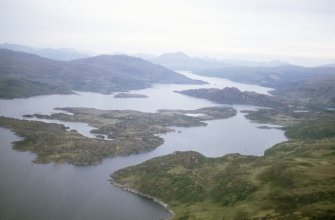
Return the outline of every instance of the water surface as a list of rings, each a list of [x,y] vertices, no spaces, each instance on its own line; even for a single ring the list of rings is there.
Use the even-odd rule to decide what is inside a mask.
[[[0,128],[0,174],[1,178],[0,189],[0,220],[14,219],[41,220],[65,219],[78,220],[100,219],[127,220],[135,219],[151,220],[166,218],[170,214],[160,205],[152,201],[121,190],[113,186],[108,182],[109,176],[112,172],[121,168],[137,164],[154,157],[171,153],[177,150],[195,150],[207,156],[215,157],[237,152],[244,154],[262,155],[265,149],[276,143],[286,140],[282,131],[275,129],[259,129],[260,124],[252,123],[243,117],[241,112],[231,119],[208,121],[207,127],[175,128],[177,132],[168,133],[160,136],[164,138],[165,143],[151,152],[135,155],[105,159],[101,165],[81,167],[65,164],[35,164],[30,162],[34,159],[34,154],[27,152],[18,152],[11,149],[13,141],[20,139],[7,129]],[[152,88],[135,91],[150,97],[145,99],[114,99],[113,95],[105,95],[94,93],[80,92],[76,95],[56,95],[40,96],[24,99],[0,100],[0,115],[11,117],[20,118],[25,114],[32,114],[36,113],[49,114],[56,112],[55,107],[89,107],[101,109],[130,109],[150,112],[154,112],[160,109],[194,109],[211,106],[221,106],[208,100],[193,98],[173,92],[182,89],[234,86],[244,91],[254,91],[266,93],[270,88],[244,84],[237,84],[227,80],[198,76],[185,72],[184,74],[198,79],[207,80],[211,84],[203,85],[156,85]],[[66,125],[79,131],[83,134],[89,136],[90,127],[83,123],[67,123]],[[255,108],[248,106],[234,106],[238,111]],[[49,122],[63,123],[64,122],[50,120]]]

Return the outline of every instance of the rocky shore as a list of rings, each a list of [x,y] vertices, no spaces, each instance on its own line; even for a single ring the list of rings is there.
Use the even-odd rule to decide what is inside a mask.
[[[151,199],[155,202],[160,204],[161,205],[166,209],[167,209],[171,216],[165,219],[168,220],[173,219],[174,215],[175,217],[175,212],[171,209],[167,203],[165,203],[159,199],[158,199],[147,194],[142,193],[137,190],[130,187],[129,186],[118,183],[117,183],[112,174],[111,176],[110,183],[114,186],[119,188],[125,191],[127,191],[146,198]]]
[[[148,96],[141,94],[124,93],[119,93],[115,95],[114,94],[114,98],[148,98]]]

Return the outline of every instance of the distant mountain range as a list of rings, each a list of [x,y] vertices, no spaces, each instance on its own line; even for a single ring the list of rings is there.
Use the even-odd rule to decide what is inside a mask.
[[[233,81],[245,83],[254,84],[265,86],[273,88],[280,88],[283,86],[290,84],[294,84],[308,79],[329,77],[335,75],[335,67],[326,67],[322,66],[318,67],[306,67],[290,65],[286,65],[284,66],[266,67],[262,66],[256,67],[244,67],[238,66],[228,67],[198,71],[195,72],[198,74],[208,76],[225,78]]]
[[[89,54],[70,48],[62,48],[58,49],[48,48],[40,49],[22,45],[5,43],[4,44],[0,44],[0,49],[8,49],[8,50],[24,52],[41,56],[47,58],[55,60],[66,61],[83,58],[91,56]]]
[[[0,47],[10,48],[13,50],[0,49],[0,98],[26,97],[45,94],[69,94],[74,90],[96,92],[106,94],[116,91],[122,91],[146,88],[155,83],[178,83],[193,84],[202,82],[189,79],[166,68],[178,70],[190,70],[201,75],[226,78],[238,82],[253,84],[275,88],[274,94],[285,95],[289,98],[300,97],[298,98],[309,97],[321,104],[331,104],[335,103],[334,93],[335,89],[335,64],[331,64],[314,67],[295,66],[281,61],[257,62],[227,60],[223,61],[210,58],[191,57],[183,53],[169,53],[156,57],[151,55],[141,54],[134,55],[144,59],[123,55],[103,55],[91,57],[73,49],[39,49],[13,44],[1,44]],[[85,57],[78,59],[71,60],[76,57]],[[25,51],[31,53],[18,52]],[[48,59],[40,56],[52,58]]]
[[[335,64],[329,64],[316,67],[307,67],[291,65],[290,63],[275,60],[266,62],[236,61],[232,60],[226,60],[220,61],[215,59],[191,57],[183,53],[171,53],[165,54],[158,57],[150,59],[151,61],[173,69],[186,70],[191,70],[200,75],[219,77],[242,83],[254,84],[274,88],[273,94],[284,96],[289,100],[296,101],[302,101],[310,103],[315,106],[319,105],[332,106],[335,104]],[[233,99],[228,99],[225,96],[225,101],[234,103],[238,100],[235,95]],[[209,94],[215,98],[223,95],[220,90],[220,94],[214,97],[214,93]],[[207,95],[202,89],[202,95]],[[227,93],[228,89],[223,91]],[[261,103],[265,103],[263,99]],[[252,96],[249,101],[253,98]]]
[[[322,65],[319,67],[335,67],[335,63],[331,63],[329,64]]]
[[[195,57],[191,57],[183,53],[179,52],[177,53],[166,53],[154,58],[148,59],[152,62],[166,67],[175,70],[191,70],[191,71],[203,69],[208,69],[224,67],[229,66],[229,64],[223,62],[215,59],[207,59]]]
[[[291,64],[287,62],[279,60],[261,61],[236,60],[230,59],[226,59],[220,60],[215,58],[207,57],[193,57],[186,54],[182,52],[176,52],[174,53],[164,53],[159,56],[151,54],[139,53],[135,54],[131,54],[131,56],[138,57],[143,59],[166,67],[170,69],[177,70],[186,70],[195,71],[213,69],[236,66],[247,67],[267,67],[286,66]],[[43,57],[55,60],[66,61],[77,59],[90,57],[96,53],[92,52],[84,52],[71,48],[61,48],[57,49],[51,48],[37,48],[16,44],[4,43],[0,45],[0,49],[5,49],[24,52],[34,54]],[[335,67],[335,62],[330,64],[322,65],[324,67]],[[120,52],[109,53],[113,55],[125,54],[126,53]]]
[[[103,93],[108,94],[114,91],[125,91],[135,89],[141,89],[149,87],[155,83],[168,83],[199,84],[205,82],[190,79],[184,76],[166,68],[149,62],[139,58],[122,55],[103,55],[69,61],[57,61],[41,57],[36,55],[4,49],[0,49],[0,97],[4,98],[27,97],[37,95],[61,93],[70,93],[74,90]]]
[[[268,61],[249,61],[227,60],[229,59],[223,60],[219,60],[214,58],[204,57],[191,57],[186,54],[181,52],[175,53],[166,53],[156,57],[152,55],[140,54],[136,54],[134,55],[150,61],[154,63],[159,64],[168,68],[175,70],[185,70],[196,71],[210,69],[214,69],[235,66],[246,66],[248,67],[265,66],[269,67],[285,65],[290,65],[289,63],[281,61],[276,60]]]
[[[287,65],[288,66],[266,67],[227,67],[218,69],[206,70],[197,72],[198,74],[208,76],[225,78],[233,81],[270,87],[276,89],[270,92],[271,94],[285,98],[289,103],[300,103],[314,107],[312,108],[335,107],[335,67],[328,66],[312,67],[306,67]],[[198,97],[205,97],[211,100],[222,102],[226,101],[234,103],[239,99],[236,97],[243,97],[248,99],[242,101],[248,104],[250,100],[257,105],[259,104],[252,99],[257,98],[263,106],[269,106],[268,104],[264,105],[265,101],[270,104],[269,100],[260,99],[261,97],[250,96],[250,94],[237,94],[238,96],[232,96],[232,92],[227,90],[199,90],[199,91],[182,94],[195,95]],[[229,98],[235,98],[235,102],[234,102]]]

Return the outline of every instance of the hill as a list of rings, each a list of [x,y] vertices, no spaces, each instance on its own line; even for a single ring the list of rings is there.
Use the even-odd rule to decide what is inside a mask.
[[[309,106],[315,108],[327,108],[335,107],[335,67],[334,70],[334,74],[329,76],[316,76],[303,81],[291,84],[285,85],[271,92],[273,95],[280,96],[288,100],[295,102],[299,101],[304,103]]]
[[[258,106],[275,107],[282,107],[284,102],[285,101],[277,97],[257,93],[255,92],[243,92],[238,89],[234,87],[227,87],[223,89],[211,88],[213,89],[195,89],[179,91],[177,92],[179,93],[187,95],[194,97],[206,99],[222,104],[229,104],[250,105]]]
[[[331,67],[307,67],[288,65],[283,66],[267,67],[262,66],[254,67],[246,67],[238,66],[204,70],[196,72],[197,74],[224,78],[234,81],[239,82],[259,85],[274,88],[281,88],[282,86],[291,85],[302,81],[311,80],[315,78],[321,78],[326,77],[335,76],[335,68]]]
[[[181,52],[176,52],[178,53],[166,53],[154,58],[151,58],[150,61],[157,64],[161,65],[174,70],[198,70],[216,68],[225,67],[230,65],[221,61],[214,59],[209,58],[207,59],[196,57],[191,57],[186,54]]]
[[[335,68],[331,67],[312,67],[314,68],[297,66],[281,66],[277,67],[229,67],[221,69],[204,71],[199,74],[204,75],[226,78],[237,82],[250,83],[275,88],[275,90],[269,92],[274,96],[265,98],[267,100],[271,99],[273,100],[282,102],[284,104],[288,104],[292,103],[296,106],[302,105],[306,107],[319,108],[331,108],[335,106]],[[208,89],[210,90],[186,91],[182,91],[181,93],[198,97],[204,98],[221,103],[227,103],[227,96],[228,91],[222,90],[223,91]],[[239,103],[235,100],[230,101],[234,104],[246,104],[261,105],[270,107],[269,102],[265,103],[263,98],[258,93],[258,96],[254,95],[253,98],[257,98],[259,102],[248,102],[249,99]],[[240,93],[240,96],[249,96],[250,98],[251,93],[245,94]]]
[[[294,125],[288,129],[286,133],[291,140],[276,145],[266,151],[261,157],[232,154],[217,158],[208,158],[196,152],[178,152],[165,156],[155,158],[138,165],[122,169],[112,174],[112,183],[128,190],[135,190],[142,194],[156,198],[168,204],[175,213],[174,219],[205,219],[209,220],[228,219],[335,219],[335,206],[334,202],[335,190],[335,175],[333,171],[335,166],[335,137],[334,132],[335,128],[334,117],[324,119],[319,119],[315,121],[303,122]]]
[[[50,48],[46,48],[42,49],[15,44],[3,43],[5,44],[0,44],[0,48],[3,49],[8,49],[8,50],[24,52],[34,54],[42,57],[51,59],[55,60],[66,61],[83,58],[91,56],[87,54],[76,50],[71,48],[62,48],[58,49]]]
[[[289,65],[289,63],[277,60],[267,61],[251,61],[231,60],[227,59],[223,60],[219,60],[214,58],[206,57],[192,57],[184,53],[180,52],[174,53],[164,53],[157,57],[154,57],[142,54],[138,54],[137,56],[142,57],[150,61],[161,65],[174,70],[179,70],[200,71],[210,69],[225,68],[227,67],[238,66],[254,67],[259,66],[272,66]]]
[[[15,93],[16,89],[7,82],[14,81],[18,81],[26,87],[24,97],[35,95],[39,95],[57,93],[71,93],[71,90],[76,90],[108,94],[114,91],[125,91],[135,89],[141,89],[149,87],[155,83],[172,83],[199,84],[204,82],[189,79],[184,76],[163,67],[138,58],[122,55],[103,55],[70,61],[56,61],[26,53],[0,49],[0,80],[1,84],[0,91],[0,98],[4,98],[23,97],[21,92]]]

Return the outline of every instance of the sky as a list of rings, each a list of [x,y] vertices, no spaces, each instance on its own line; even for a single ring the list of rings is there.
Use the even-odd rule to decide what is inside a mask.
[[[0,43],[13,43],[42,48],[48,47],[57,48],[72,48],[99,53],[113,53],[117,52],[158,54],[169,52],[182,51],[194,56],[206,56],[222,58],[257,60],[279,59],[309,65],[335,62],[335,0],[329,0],[56,0],[0,0]]]

